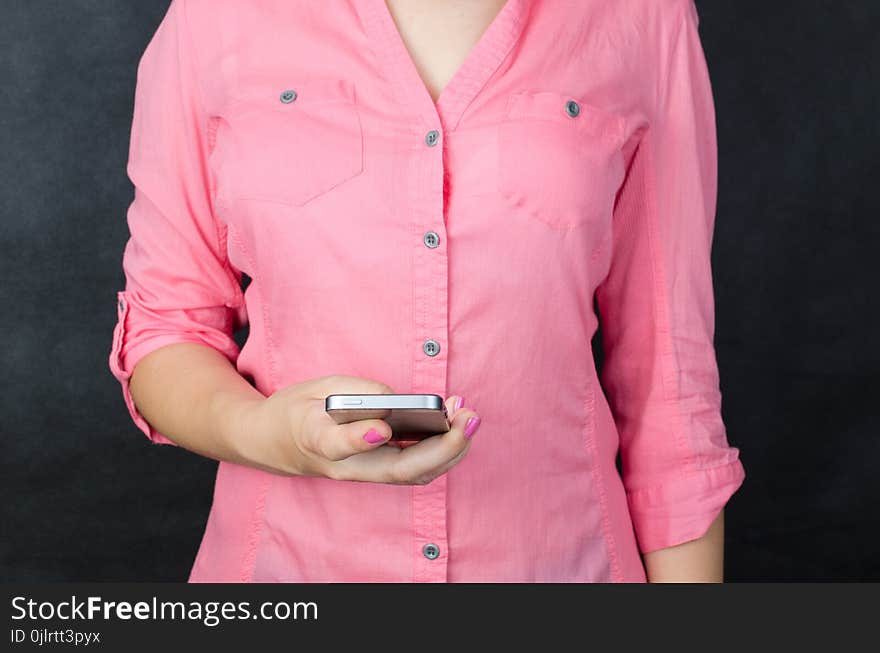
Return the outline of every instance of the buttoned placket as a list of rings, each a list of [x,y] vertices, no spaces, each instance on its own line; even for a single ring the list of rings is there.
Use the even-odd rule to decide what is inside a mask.
[[[402,137],[409,140],[397,148],[407,160],[400,164],[400,176],[393,182],[401,185],[396,194],[405,200],[412,251],[413,329],[409,349],[412,354],[412,392],[448,395],[447,376],[450,347],[448,325],[448,248],[454,246],[449,242],[444,192],[445,135],[456,126],[466,107],[483,87],[509,51],[521,32],[528,0],[508,0],[473,48],[435,102],[425,86],[405,45],[384,0],[356,0],[356,7],[394,97],[396,107],[401,107],[411,121],[411,129],[401,129]],[[448,474],[443,474],[426,485],[412,485],[413,555],[413,582],[444,582],[448,580],[448,562],[453,555],[447,535],[447,500]]]

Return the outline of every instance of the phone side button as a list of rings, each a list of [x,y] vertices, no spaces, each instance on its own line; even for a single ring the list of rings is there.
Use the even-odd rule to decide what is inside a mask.
[[[363,401],[362,399],[347,399],[343,401],[343,404],[347,406],[351,406],[362,405]]]

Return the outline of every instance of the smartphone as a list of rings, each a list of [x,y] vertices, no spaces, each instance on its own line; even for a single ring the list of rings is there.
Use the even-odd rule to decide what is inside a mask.
[[[364,419],[381,419],[387,422],[392,429],[392,441],[412,442],[447,432],[451,428],[443,398],[435,394],[330,394],[325,399],[325,409],[338,425]]]

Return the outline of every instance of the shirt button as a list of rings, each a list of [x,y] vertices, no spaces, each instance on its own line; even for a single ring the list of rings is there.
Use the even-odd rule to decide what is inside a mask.
[[[297,95],[294,90],[286,90],[281,94],[280,98],[283,103],[288,103],[292,102],[296,99]]]
[[[569,116],[574,117],[578,116],[580,109],[579,104],[573,100],[569,100],[566,104],[566,111]]]
[[[439,131],[435,130],[430,130],[425,137],[425,142],[430,146],[434,146],[437,142],[439,138]]]
[[[430,248],[436,248],[439,244],[439,235],[433,231],[429,231],[425,233],[423,240],[426,246]]]
[[[122,299],[119,299],[118,302],[118,308],[121,310],[125,309],[124,308],[124,303]]]
[[[436,544],[428,543],[423,546],[422,550],[423,554],[427,559],[434,560],[439,556],[440,552],[439,548]]]
[[[429,339],[423,345],[423,349],[424,353],[431,357],[435,356],[439,353],[440,349],[439,343],[435,340]]]

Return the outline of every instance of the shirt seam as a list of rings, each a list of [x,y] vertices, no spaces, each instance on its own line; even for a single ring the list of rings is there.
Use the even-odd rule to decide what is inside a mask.
[[[655,87],[654,110],[654,119],[658,114],[658,109],[660,105],[659,99],[664,94],[667,87],[672,65],[672,50],[675,48],[684,25],[687,19],[684,14],[683,5],[685,3],[693,5],[693,0],[684,0],[678,3],[676,19],[674,29],[668,37],[667,46],[665,53],[665,62],[660,74],[657,79],[657,86]]]
[[[656,199],[656,182],[654,168],[654,147],[648,147],[648,161],[645,162],[647,208],[647,234],[649,246],[650,270],[652,281],[652,300],[651,304],[656,336],[662,349],[657,354],[661,365],[660,376],[663,399],[673,403],[675,420],[674,439],[678,448],[683,454],[682,463],[677,466],[681,477],[685,476],[687,469],[693,469],[694,461],[694,454],[686,438],[680,408],[680,397],[671,388],[669,379],[677,373],[677,366],[669,361],[675,358],[675,351],[666,301],[666,278],[662,255],[658,250],[662,239],[659,233],[660,227]]]
[[[663,66],[660,74],[650,124],[642,137],[647,146],[645,166],[645,187],[648,244],[652,285],[652,314],[658,339],[662,348],[657,354],[661,364],[660,374],[663,400],[674,404],[675,429],[674,439],[679,450],[683,455],[682,464],[677,466],[681,479],[687,476],[687,470],[695,470],[695,452],[691,450],[684,431],[678,393],[674,392],[671,383],[678,369],[674,363],[675,353],[671,326],[666,303],[666,282],[665,265],[662,259],[662,238],[657,201],[657,184],[655,168],[656,141],[659,117],[665,104],[673,53],[684,23],[683,4],[692,0],[677,3],[675,27],[668,39]]]
[[[269,474],[261,483],[254,505],[251,511],[250,529],[245,542],[245,551],[241,561],[240,578],[243,582],[253,582],[261,535],[266,524],[265,516],[266,504],[277,476]],[[274,345],[268,314],[268,308],[260,285],[254,280],[251,284],[257,294],[256,300],[260,306],[263,323],[264,336],[262,350],[263,360],[270,382],[270,392],[274,393],[279,386],[277,368],[272,350]],[[231,239],[251,266],[254,276],[259,274],[253,258],[245,247],[236,230],[231,227],[229,231]]]
[[[596,380],[593,378],[588,380],[588,388],[586,400],[586,414],[585,434],[586,444],[591,460],[591,473],[594,485],[598,494],[601,528],[607,549],[612,582],[623,582],[623,574],[621,570],[617,547],[610,521],[604,478],[599,463],[598,445],[596,441],[595,417],[596,403]]]
[[[211,123],[211,117],[208,110],[207,95],[204,89],[201,75],[202,65],[191,31],[188,13],[188,0],[173,0],[181,3],[180,10],[182,17],[181,31],[186,42],[186,47],[193,57],[190,63],[197,99],[200,109],[200,123],[203,117],[207,117],[207,124],[200,124],[200,128],[205,128],[206,137],[210,139]],[[214,227],[216,238],[217,254],[221,261],[223,267],[230,276],[230,284],[232,288],[232,295],[225,300],[226,306],[232,308],[240,307],[244,301],[238,274],[232,266],[228,256],[227,247],[227,230],[222,227],[216,215],[215,200],[211,192],[211,220]],[[209,165],[206,159],[205,166]]]

